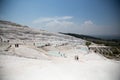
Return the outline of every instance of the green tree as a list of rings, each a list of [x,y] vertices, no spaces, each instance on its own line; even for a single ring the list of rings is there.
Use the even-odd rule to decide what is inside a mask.
[[[86,43],[85,43],[88,48],[89,48],[89,47],[91,44],[92,43],[87,41]]]

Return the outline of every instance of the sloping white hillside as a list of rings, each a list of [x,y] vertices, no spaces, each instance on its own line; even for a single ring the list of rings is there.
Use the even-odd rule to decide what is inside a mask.
[[[42,30],[37,30],[30,28],[26,26],[22,26],[18,24],[13,23],[4,21],[0,21],[0,80],[120,80],[119,74],[120,72],[119,70],[120,66],[120,61],[116,61],[107,59],[98,53],[94,53],[93,51],[88,49],[88,48],[85,44],[86,41],[84,40],[69,36],[61,34],[56,33],[52,33]],[[75,58],[77,55],[78,59]]]
[[[9,40],[11,44],[13,44],[19,42],[24,43],[22,44],[27,44],[32,43],[30,44],[37,43],[42,43],[46,42],[46,44],[49,43],[49,44],[54,46],[56,45],[71,44],[84,44],[85,42],[84,40],[69,36],[61,34],[56,33],[52,33],[47,31],[34,29],[27,26],[28,27],[20,25],[15,23],[3,21],[0,21],[0,39],[2,39],[4,41]]]
[[[45,60],[30,59],[24,58],[15,57],[15,56],[0,55],[0,76],[1,80],[119,80],[119,72],[120,62],[111,61],[102,59],[97,59],[97,57],[98,55],[91,54],[95,57],[91,57],[94,59],[88,59],[90,55],[87,56],[87,60],[85,59],[79,60],[81,61],[69,60],[64,60],[64,61],[61,59],[55,61]]]

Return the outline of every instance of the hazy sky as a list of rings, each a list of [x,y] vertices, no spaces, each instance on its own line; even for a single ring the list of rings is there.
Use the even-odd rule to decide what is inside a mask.
[[[94,35],[120,35],[120,1],[118,0],[0,0],[0,19],[5,20],[11,21],[25,25],[29,25],[29,26],[50,31],[57,32],[67,32],[83,34]]]

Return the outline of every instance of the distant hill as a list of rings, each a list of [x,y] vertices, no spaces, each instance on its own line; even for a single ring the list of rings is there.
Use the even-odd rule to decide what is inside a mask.
[[[110,40],[112,39],[109,40],[98,38],[91,36],[78,34],[72,33],[65,33],[59,32],[62,34],[73,36],[77,38],[79,38],[89,41],[93,42],[97,44],[103,44],[107,46],[120,46],[120,40],[114,40],[116,39]]]
[[[89,38],[90,39],[96,39],[101,40],[101,38],[97,38],[92,36],[85,35],[73,33],[65,33],[59,32],[62,34],[73,36],[78,38],[85,39]]]

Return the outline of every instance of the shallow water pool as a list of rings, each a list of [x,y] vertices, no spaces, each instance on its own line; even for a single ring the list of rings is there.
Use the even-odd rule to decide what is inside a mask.
[[[49,51],[48,54],[50,55],[59,57],[63,55],[58,51]]]
[[[88,48],[85,47],[81,47],[80,50],[87,51],[88,51]]]

